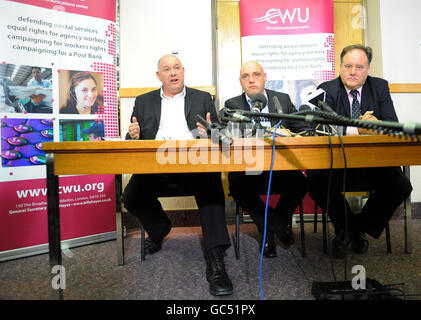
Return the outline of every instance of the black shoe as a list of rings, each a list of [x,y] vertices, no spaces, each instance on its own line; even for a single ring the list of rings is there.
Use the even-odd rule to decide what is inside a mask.
[[[277,257],[276,246],[274,235],[272,232],[267,232],[266,236],[266,240],[263,251],[263,256],[267,258],[272,258]],[[263,241],[263,236],[261,242],[262,243]]]
[[[272,214],[271,223],[270,227],[276,235],[282,244],[284,248],[286,248],[292,245],[295,241],[290,223],[290,218],[284,216],[280,216],[276,213]]]
[[[145,253],[146,254],[152,254],[160,250],[162,246],[162,241],[156,242],[151,239],[149,237],[145,239],[144,247]]]
[[[284,235],[282,239],[280,239],[281,242],[285,248],[287,248],[291,246],[295,241],[295,239],[292,231],[292,227],[290,226],[288,226],[284,233]]]
[[[229,295],[233,293],[233,286],[225,270],[225,266],[224,261],[222,250],[218,247],[210,248],[205,255],[207,265],[206,272],[206,277],[209,284],[209,290],[212,295],[217,296]]]
[[[350,240],[345,238],[345,233],[343,230],[339,230],[341,231],[337,232],[335,237],[332,241],[332,250],[333,256],[339,259],[344,259],[347,253],[348,247]]]
[[[359,254],[363,254],[367,252],[368,251],[369,243],[365,236],[365,234],[361,232],[356,232],[351,234],[351,247],[354,252]]]

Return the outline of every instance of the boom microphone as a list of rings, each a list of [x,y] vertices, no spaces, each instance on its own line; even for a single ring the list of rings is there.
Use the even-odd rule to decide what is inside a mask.
[[[223,107],[219,112],[218,116],[221,122],[226,122],[230,121],[235,122],[251,122],[251,120],[249,117],[245,116],[241,113],[241,110],[232,110],[226,107]]]
[[[318,89],[312,92],[307,96],[306,97],[307,100],[311,107],[312,105],[314,109],[318,107],[318,100],[325,101],[326,92],[323,89],[319,88]]]
[[[273,96],[273,99],[272,99],[274,103],[276,110],[278,114],[283,114],[282,106],[281,105],[277,96]]]
[[[233,143],[233,139],[228,137],[222,132],[222,128],[221,128],[217,125],[207,122],[204,118],[197,114],[195,118],[200,123],[206,128],[207,135],[211,137],[211,138],[214,143],[218,143],[220,142],[225,145],[229,146]]]
[[[313,110],[312,109],[309,105],[305,104],[304,104],[300,106],[299,109],[300,112],[307,111]]]
[[[317,100],[317,105],[322,109],[320,110],[330,112],[335,114],[337,113],[328,105],[328,104],[321,100]]]

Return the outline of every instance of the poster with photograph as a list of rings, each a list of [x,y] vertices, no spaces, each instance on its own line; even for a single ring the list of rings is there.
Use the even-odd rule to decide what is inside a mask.
[[[297,109],[308,101],[305,97],[320,83],[334,78],[334,47],[333,0],[286,0],[282,1],[272,0],[241,0],[240,5],[241,35],[242,61],[256,61],[261,64],[267,75],[266,88],[288,93]]]
[[[0,0],[0,99],[1,141],[0,196],[2,205],[0,209],[0,261],[20,256],[20,249],[31,248],[33,255],[42,252],[37,249],[48,243],[46,195],[46,155],[42,148],[43,141],[101,141],[119,137],[116,68],[116,2],[112,0],[56,1],[30,0]],[[62,235],[63,240],[91,237],[105,240],[115,238],[115,191],[114,176],[106,175],[60,176],[60,207]]]

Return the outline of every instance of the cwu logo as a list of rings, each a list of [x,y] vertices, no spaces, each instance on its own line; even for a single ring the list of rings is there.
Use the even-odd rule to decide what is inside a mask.
[[[299,23],[305,23],[309,21],[309,9],[307,6],[305,9],[305,16],[303,19],[302,15],[304,15],[301,10],[303,8],[295,8],[291,13],[287,8],[283,13],[281,9],[271,9],[267,10],[265,16],[257,18],[252,18],[256,22],[264,22],[266,21],[271,24],[275,24],[280,22],[284,25],[287,18],[292,25],[297,18]]]

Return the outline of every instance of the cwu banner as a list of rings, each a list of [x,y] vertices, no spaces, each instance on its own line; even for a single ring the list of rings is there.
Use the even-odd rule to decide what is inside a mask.
[[[80,141],[114,139],[118,137],[118,117],[116,61],[116,0],[0,0],[0,101],[1,143],[0,194],[0,261],[48,251],[46,180],[46,157],[41,145],[46,141]],[[60,176],[60,191],[61,236],[69,247],[77,245],[115,238],[115,187],[114,176],[106,175]]]
[[[334,27],[333,0],[241,0],[240,5],[241,35],[242,47],[242,61],[257,61],[262,65],[267,75],[266,88],[288,93],[297,109],[303,104],[308,103],[308,97],[321,82],[333,79],[335,75],[334,54]]]

